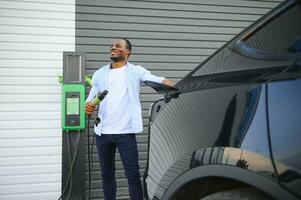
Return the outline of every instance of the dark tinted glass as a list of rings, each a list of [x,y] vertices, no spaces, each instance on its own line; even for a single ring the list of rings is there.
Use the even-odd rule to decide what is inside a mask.
[[[271,83],[269,86],[269,111],[271,134],[272,149],[279,177],[283,184],[290,190],[301,197],[301,122],[301,79],[298,80],[284,81],[276,83]]]
[[[270,83],[269,88],[269,113],[272,145],[275,159],[276,159],[297,169],[301,170],[301,79],[297,80],[285,81],[274,83]]]

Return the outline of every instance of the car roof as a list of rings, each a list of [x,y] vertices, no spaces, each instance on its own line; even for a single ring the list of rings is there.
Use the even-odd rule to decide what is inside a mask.
[[[296,0],[288,0],[278,6],[260,19],[244,30],[230,41],[224,45],[177,83],[175,87],[182,93],[196,91],[200,90],[241,84],[260,83],[277,80],[297,78],[301,77],[301,52],[296,52],[292,53],[289,48],[296,39],[301,39],[301,28],[299,24],[301,20],[300,2]],[[283,29],[284,25],[289,26],[287,30]],[[289,31],[288,35],[285,31]]]

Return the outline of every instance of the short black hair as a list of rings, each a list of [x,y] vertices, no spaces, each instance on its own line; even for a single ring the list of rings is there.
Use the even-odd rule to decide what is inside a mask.
[[[132,50],[132,45],[130,41],[128,39],[124,38],[119,38],[125,41],[126,43],[126,48],[130,50],[130,54]]]

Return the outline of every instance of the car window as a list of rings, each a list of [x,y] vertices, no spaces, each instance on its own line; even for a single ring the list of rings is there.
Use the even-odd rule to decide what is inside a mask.
[[[295,168],[301,170],[301,150],[300,146],[301,136],[301,78],[296,80],[284,81],[272,83],[269,84],[268,100],[270,125],[272,147],[274,156],[275,159]]]

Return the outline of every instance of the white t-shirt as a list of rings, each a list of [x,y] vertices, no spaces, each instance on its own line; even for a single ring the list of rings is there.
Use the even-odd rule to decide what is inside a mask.
[[[128,88],[127,83],[128,83],[127,78],[125,67],[121,67],[114,69],[110,69],[109,73],[108,82],[108,94],[106,97],[106,104],[104,112],[103,123],[103,134],[118,134],[131,133],[132,128],[131,125],[131,110],[129,104]]]
[[[141,108],[139,97],[140,88],[142,81],[151,81],[155,82],[160,83],[164,80],[164,77],[155,76],[149,71],[139,65],[135,65],[128,63],[122,68],[125,68],[125,75],[131,77],[126,79],[127,83],[126,84],[128,90],[128,94],[129,100],[125,99],[130,103],[126,106],[130,110],[131,116],[131,130],[128,132],[135,133],[139,133],[143,131],[143,126]],[[92,87],[87,98],[86,102],[92,101],[92,100],[96,94],[105,90],[109,90],[109,76],[111,69],[110,70],[111,63],[102,67],[95,72],[92,77]],[[104,118],[105,110],[109,110],[106,105],[107,96],[100,104],[99,107],[98,116],[101,120],[98,126],[94,126],[95,135],[96,134],[100,136],[103,132]],[[106,130],[110,130],[107,127]]]

